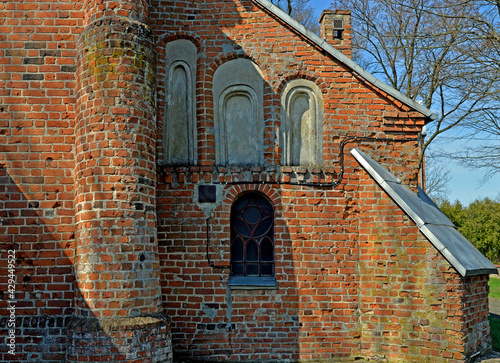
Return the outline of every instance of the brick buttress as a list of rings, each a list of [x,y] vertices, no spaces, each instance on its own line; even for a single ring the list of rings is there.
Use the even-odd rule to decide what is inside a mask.
[[[67,361],[162,362],[171,361],[171,351],[169,322],[161,307],[156,219],[155,102],[154,36],[147,23],[148,5],[146,0],[85,0],[84,4],[85,28],[78,42],[76,143],[75,184],[75,201],[77,230],[75,267],[76,287],[75,315],[68,326]]]

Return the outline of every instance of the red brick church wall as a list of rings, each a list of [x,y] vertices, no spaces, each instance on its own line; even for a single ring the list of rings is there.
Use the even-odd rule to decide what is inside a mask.
[[[250,175],[253,181],[287,181],[296,174],[301,181],[306,175],[318,182],[325,174],[332,182],[339,174],[339,142],[348,136],[408,137],[416,140],[408,143],[369,143],[368,147],[381,163],[406,182],[416,186],[418,156],[417,135],[424,123],[424,117],[372,86],[293,32],[282,27],[278,20],[251,3],[228,2],[223,4],[209,3],[206,10],[199,4],[157,4],[157,18],[166,8],[174,13],[175,24],[163,23],[160,31],[165,43],[176,39],[189,39],[198,47],[197,82],[197,98],[199,167],[161,167],[159,173],[158,206],[161,276],[165,305],[172,320],[173,344],[179,355],[208,356],[215,360],[302,359],[322,359],[363,356],[403,359],[424,355],[454,360],[463,358],[472,350],[454,337],[464,335],[466,324],[461,321],[451,327],[439,328],[435,327],[455,314],[446,292],[452,282],[463,281],[394,204],[379,192],[374,198],[363,196],[362,170],[346,154],[345,179],[337,188],[317,188],[272,184],[238,184]],[[241,57],[251,59],[263,71],[266,136],[265,158],[268,165],[246,169],[241,167],[215,167],[213,98],[212,91],[214,70],[226,62]],[[240,193],[250,190],[259,191],[270,199],[275,207],[276,288],[251,290],[229,289],[229,271],[210,267],[207,258],[206,218],[210,218],[210,255],[213,263],[227,267],[229,263],[229,220],[231,204]],[[280,168],[281,150],[272,141],[280,122],[280,96],[287,81],[298,78],[308,79],[316,83],[324,98],[324,168],[316,168]],[[392,282],[391,267],[394,262],[406,280],[400,296],[386,307],[371,294],[382,294]],[[198,203],[198,185],[217,183],[218,200],[209,206]],[[422,286],[439,296],[439,312],[434,311],[433,298],[416,296]],[[376,250],[369,245],[381,232],[391,245]],[[383,264],[386,281],[378,282],[371,269],[376,269],[378,263]],[[422,318],[402,324],[406,315],[422,308]],[[420,274],[431,273],[433,267],[444,269],[448,275],[438,269],[439,280]],[[394,224],[408,243],[393,238]],[[424,261],[414,264],[407,261],[409,250],[414,260],[425,256]],[[377,227],[366,228],[362,223],[372,217]],[[397,346],[405,333],[409,348]],[[487,333],[472,344],[489,339]],[[480,289],[485,287],[484,279],[477,282]],[[371,311],[379,322],[373,326]],[[373,210],[374,217],[366,215],[366,209]],[[484,310],[481,319],[484,333]],[[401,252],[401,261],[394,261]],[[484,294],[480,303],[484,308]],[[403,309],[395,309],[399,302]],[[436,334],[440,343],[436,348]],[[163,86],[160,78],[160,95]]]
[[[0,289],[2,296],[0,302],[2,337],[7,336],[8,300],[15,304],[15,356],[9,354],[3,337],[0,352],[0,361],[64,361],[65,349],[65,325],[73,311],[74,287],[73,263],[74,259],[74,154],[76,39],[83,26],[82,3],[77,1],[65,2],[7,1],[0,4],[0,220],[1,268]],[[15,294],[12,300],[8,293],[8,250],[15,251]]]
[[[331,359],[341,357],[383,357],[387,360],[428,356],[430,361],[457,361],[490,344],[487,319],[487,276],[462,279],[447,263],[347,153],[357,144],[413,188],[417,184],[418,136],[426,118],[374,86],[252,1],[223,0],[182,2],[151,0],[145,22],[156,38],[155,57],[143,61],[156,65],[156,99],[156,115],[139,116],[149,125],[156,120],[157,129],[147,133],[156,139],[156,186],[148,189],[148,203],[156,206],[157,215],[151,218],[158,232],[159,280],[163,307],[171,320],[172,342],[177,354],[218,360]],[[77,89],[78,39],[85,25],[103,15],[87,1],[9,1],[0,3],[0,236],[1,253],[0,306],[2,327],[9,323],[9,251],[15,251],[15,292],[16,360],[21,361],[65,361],[69,319],[76,312],[75,247],[76,219],[75,186],[85,187],[78,173],[76,153],[86,154],[75,149],[75,126],[84,119],[76,114]],[[251,59],[263,73],[264,165],[248,167],[216,167],[213,80],[215,71],[228,61],[240,58]],[[215,265],[229,266],[230,212],[233,201],[244,191],[260,191],[272,203],[275,213],[275,253],[277,289],[228,289],[228,269],[212,268],[207,261],[207,217],[210,229],[210,258]],[[197,48],[196,85],[197,166],[164,166],[164,152],[162,140],[166,101],[166,43],[176,39],[189,39]],[[281,167],[282,151],[275,138],[281,124],[281,96],[288,82],[300,78],[314,83],[323,96],[323,167]],[[409,142],[353,142],[346,146],[343,180],[336,187],[314,187],[285,184],[304,181],[334,183],[340,176],[340,142],[350,136],[413,139]],[[203,184],[216,184],[217,196],[215,203],[198,203],[199,185]],[[118,1],[123,8],[104,0],[119,16],[128,14],[130,4],[146,4],[138,1]],[[163,324],[150,324],[151,332],[161,332],[160,345],[169,336]],[[14,361],[5,344],[0,350],[0,361]],[[145,158],[150,165],[154,141],[147,141]],[[102,97],[104,106],[114,106],[114,97]],[[106,283],[106,275],[95,274],[95,284]],[[145,11],[134,11],[133,23],[145,15]],[[139,343],[151,335],[135,334]],[[243,179],[266,183],[239,184]],[[105,266],[112,264],[114,256],[109,253]],[[84,344],[83,335],[73,340]],[[125,38],[117,47],[127,46]]]
[[[366,173],[361,173],[361,181],[358,194],[359,206],[359,242],[360,252],[359,275],[359,301],[361,344],[363,356],[389,360],[444,362],[462,362],[470,358],[471,352],[486,349],[490,343],[488,321],[487,275],[462,278],[421,233],[416,226],[384,191]]]

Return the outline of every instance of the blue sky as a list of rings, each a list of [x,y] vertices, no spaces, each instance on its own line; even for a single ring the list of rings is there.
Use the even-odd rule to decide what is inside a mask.
[[[448,166],[450,170],[452,178],[449,183],[449,187],[451,191],[448,199],[451,201],[459,200],[463,205],[467,205],[471,202],[477,199],[481,199],[488,197],[493,199],[500,195],[500,176],[498,175],[483,185],[481,185],[482,172],[473,170],[465,169],[462,166],[458,165],[452,161],[450,161]]]
[[[452,160],[446,160],[444,163],[446,169],[449,169],[451,178],[448,184],[449,193],[448,198],[451,201],[459,200],[463,205],[467,205],[471,202],[477,199],[481,199],[486,197],[495,198],[500,195],[500,175],[496,175],[485,183],[481,183],[483,175],[483,171],[474,170],[465,168]],[[319,20],[322,10],[329,8],[331,0],[310,0],[310,3],[315,9],[316,18]],[[457,142],[453,143],[449,142],[447,143],[440,143],[440,147],[445,151],[451,153],[455,152],[463,146]],[[453,137],[451,130],[447,137]]]
[[[493,199],[500,196],[500,175],[498,174],[490,179],[485,183],[483,179],[484,175],[484,171],[475,169],[470,169],[463,166],[451,159],[445,159],[441,161],[442,168],[450,170],[451,179],[448,185],[450,192],[448,199],[451,201],[459,200],[463,205],[467,205],[477,199],[482,199],[488,197]],[[473,145],[479,145],[480,142],[487,142],[483,140],[474,142],[458,141],[453,141],[454,132],[450,131],[444,135],[441,139],[437,139],[436,149],[441,149],[449,153],[458,153],[466,147]]]
[[[319,21],[319,17],[321,14],[322,10],[326,9],[330,7],[330,1],[320,0],[310,0],[310,4],[314,7],[316,11],[315,12],[317,16],[317,17]]]

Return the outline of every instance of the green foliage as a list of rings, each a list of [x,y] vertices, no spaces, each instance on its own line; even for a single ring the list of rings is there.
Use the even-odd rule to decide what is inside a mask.
[[[489,281],[490,292],[489,293],[489,298],[500,299],[500,278],[490,278]]]
[[[490,315],[489,320],[490,326],[490,330],[493,344],[491,348],[495,351],[500,352],[500,319],[493,317]]]
[[[440,208],[457,227],[459,231],[483,253],[487,257],[494,262],[500,262],[500,200],[484,199],[475,201],[465,208],[457,201],[453,204],[447,201],[442,202]]]
[[[465,218],[465,212],[464,208],[461,203],[457,200],[454,204],[452,204],[448,201],[446,200],[439,206],[441,210],[450,220],[453,223],[459,228],[462,224],[462,223]]]

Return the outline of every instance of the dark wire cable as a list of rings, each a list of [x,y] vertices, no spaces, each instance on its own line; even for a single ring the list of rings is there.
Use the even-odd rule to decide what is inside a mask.
[[[340,185],[344,175],[344,149],[346,144],[351,143],[356,141],[385,142],[418,142],[417,138],[392,139],[390,138],[364,137],[352,136],[354,137],[349,137],[343,140],[340,145],[340,156],[341,170],[339,176],[337,180],[331,183],[324,183],[292,182],[270,181],[244,181],[222,182],[213,182],[213,184],[232,185],[248,184],[255,185],[261,185],[265,184],[270,185],[292,185],[299,186],[322,187],[331,187],[335,188],[336,186]]]
[[[262,181],[246,182],[242,181],[236,182],[214,182],[214,184],[236,185],[237,184],[269,184],[310,186],[319,187],[336,187],[341,183],[344,173],[344,151],[345,145],[356,141],[385,142],[408,142],[412,141],[415,142],[420,140],[415,138],[395,139],[367,137],[359,137],[355,136],[353,137],[349,137],[343,140],[340,145],[340,155],[341,170],[338,179],[332,183],[305,183],[289,182],[267,181]],[[206,218],[207,238],[207,259],[210,266],[217,269],[229,269],[230,266],[215,265],[211,260],[210,255],[210,218]]]
[[[231,266],[226,266],[216,265],[211,261],[210,254],[210,218],[208,218],[206,219],[207,237],[207,242],[206,247],[207,259],[209,264],[212,268],[223,269],[229,269],[230,267]]]
[[[338,186],[343,178],[344,172],[344,150],[345,144],[354,142],[355,141],[365,141],[376,142],[380,141],[385,142],[410,142],[408,141],[418,142],[418,139],[414,138],[394,139],[387,138],[369,137],[359,137],[355,136],[353,137],[349,137],[345,139],[341,142],[340,149],[340,157],[341,169],[338,180],[334,183]]]

